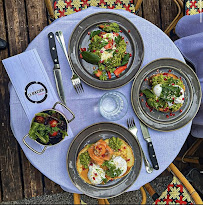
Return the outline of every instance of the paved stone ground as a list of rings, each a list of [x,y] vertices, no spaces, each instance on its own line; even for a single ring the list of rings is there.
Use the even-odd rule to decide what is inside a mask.
[[[25,199],[17,201],[7,202],[0,203],[1,204],[73,204],[73,195],[70,193],[65,192],[63,193],[51,195],[44,195],[29,199]],[[109,199],[110,204],[140,204],[141,200],[141,195],[140,191],[130,191],[132,192],[127,192],[121,195],[114,198]],[[172,175],[170,176],[162,177],[158,177],[152,182],[151,183],[152,186],[157,188],[156,189],[157,193],[160,194],[165,190],[167,186],[172,180]],[[88,204],[97,204],[97,200],[92,198],[85,195],[80,196],[84,202]],[[153,202],[150,196],[148,194],[147,196],[147,204],[152,204]]]

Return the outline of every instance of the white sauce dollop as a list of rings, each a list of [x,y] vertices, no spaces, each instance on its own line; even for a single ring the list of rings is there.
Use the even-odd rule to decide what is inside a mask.
[[[94,164],[91,167],[91,165],[89,166],[88,177],[92,184],[98,185],[96,184],[101,184],[104,178],[106,178],[105,175],[105,173],[103,169],[99,167],[101,166]]]

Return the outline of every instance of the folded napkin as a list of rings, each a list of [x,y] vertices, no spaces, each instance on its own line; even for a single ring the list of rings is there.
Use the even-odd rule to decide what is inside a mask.
[[[195,69],[195,71],[199,79],[201,85],[202,91],[203,89],[203,24],[201,14],[195,14],[197,15],[185,16],[181,18],[176,27],[176,34],[181,38],[177,40],[176,39],[175,43],[185,58],[194,65]],[[203,138],[203,98],[201,101],[201,105],[199,110],[193,121],[191,132],[191,134],[195,137],[199,138]]]

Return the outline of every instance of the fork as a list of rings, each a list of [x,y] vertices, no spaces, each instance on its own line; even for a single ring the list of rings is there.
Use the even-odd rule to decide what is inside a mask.
[[[72,66],[70,62],[69,57],[67,53],[64,37],[62,31],[58,31],[54,34],[56,34],[56,37],[59,43],[63,50],[69,64],[70,68],[72,72],[71,80],[73,85],[73,86],[78,94],[84,92],[84,90],[79,77],[75,74],[71,66]]]
[[[153,168],[150,164],[144,153],[144,152],[141,146],[137,136],[137,128],[136,126],[133,118],[129,118],[131,119],[127,119],[127,124],[129,131],[133,134],[137,141],[140,147],[140,151],[141,150],[144,161],[145,166],[147,173],[152,173],[153,169]]]

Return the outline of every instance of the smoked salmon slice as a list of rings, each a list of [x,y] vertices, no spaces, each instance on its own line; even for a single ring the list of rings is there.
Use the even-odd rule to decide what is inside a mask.
[[[110,160],[113,154],[113,151],[107,144],[103,139],[100,139],[99,141],[88,148],[88,152],[91,158],[94,162],[95,164],[102,165],[105,160]]]

